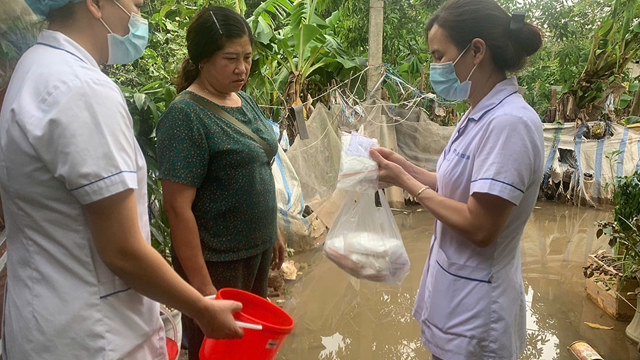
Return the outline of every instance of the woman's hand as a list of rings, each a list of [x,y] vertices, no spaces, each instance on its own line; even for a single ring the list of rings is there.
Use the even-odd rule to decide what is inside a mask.
[[[276,242],[274,244],[273,248],[273,252],[271,264],[271,270],[279,270],[284,262],[285,255],[286,249],[284,242],[280,233],[279,228]]]
[[[370,156],[372,151],[377,153],[383,158],[388,161],[392,162],[399,165],[406,171],[409,163],[405,158],[393,151],[389,149],[381,147],[370,148]]]
[[[379,147],[370,149],[369,153],[372,159],[378,164],[379,170],[379,183],[403,187],[407,179],[411,177],[405,169],[410,163],[405,158],[389,149]]]
[[[241,338],[244,334],[243,330],[235,323],[233,313],[240,311],[242,308],[242,304],[238,302],[229,300],[218,300],[204,299],[202,309],[195,319],[205,336],[214,339],[230,339]]]

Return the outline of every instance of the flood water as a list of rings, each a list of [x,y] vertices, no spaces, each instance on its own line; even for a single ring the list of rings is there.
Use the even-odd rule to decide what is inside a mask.
[[[419,324],[411,316],[414,298],[428,253],[434,220],[428,212],[416,209],[404,213],[396,211],[395,216],[411,261],[411,271],[400,286],[376,283],[352,278],[323,256],[321,249],[295,255],[294,260],[309,266],[302,269],[297,281],[289,283],[288,294],[290,298],[284,308],[294,318],[296,325],[293,331],[286,339],[276,358],[278,360],[338,360],[391,359],[395,360],[430,359],[430,352],[421,344]],[[610,211],[539,201],[525,229],[522,241],[521,254],[527,304],[527,350],[520,360],[568,360],[576,358],[566,349],[573,341],[582,340],[588,342],[606,360],[640,359],[633,343],[625,337],[624,330],[628,323],[615,321],[601,310],[585,296],[582,268],[588,254],[607,247],[605,239],[596,239],[594,221],[610,219]],[[612,331],[588,327],[585,322],[614,327]]]

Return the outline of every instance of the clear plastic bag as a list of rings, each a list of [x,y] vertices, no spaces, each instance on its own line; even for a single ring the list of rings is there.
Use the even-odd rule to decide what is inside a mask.
[[[340,167],[338,176],[337,189],[361,192],[375,192],[378,188],[378,164],[369,156],[369,150],[373,147],[377,147],[378,143],[376,139],[367,137],[356,132],[350,133],[343,133],[341,136],[341,152]]]
[[[382,191],[378,190],[382,207],[378,208],[375,204],[375,192],[360,193],[349,192],[335,219],[326,239],[323,250],[324,255],[346,272],[356,277],[373,281],[400,284],[408,273],[410,262],[403,244],[401,236],[388,203]]]

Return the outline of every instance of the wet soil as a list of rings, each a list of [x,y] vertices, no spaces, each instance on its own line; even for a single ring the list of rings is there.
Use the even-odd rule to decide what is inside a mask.
[[[411,271],[400,286],[375,283],[356,279],[346,274],[322,255],[321,248],[293,256],[295,261],[307,265],[296,281],[287,282],[287,302],[283,306],[295,320],[296,326],[286,340],[275,359],[279,360],[332,360],[391,359],[395,360],[430,359],[429,351],[421,344],[419,325],[411,316],[414,298],[428,253],[434,220],[430,213],[413,208],[406,212],[395,212],[395,218],[401,231],[411,262]],[[540,201],[526,226],[522,241],[521,255],[527,305],[527,350],[520,360],[565,360],[576,359],[566,348],[575,340],[584,340],[597,350],[602,357],[607,360],[640,359],[635,346],[623,333],[628,322],[619,322],[610,317],[586,297],[583,267],[588,255],[602,249],[607,249],[606,238],[596,239],[594,221],[611,219],[610,211],[559,204],[554,202]],[[612,330],[595,329],[587,326],[585,322],[611,326]]]

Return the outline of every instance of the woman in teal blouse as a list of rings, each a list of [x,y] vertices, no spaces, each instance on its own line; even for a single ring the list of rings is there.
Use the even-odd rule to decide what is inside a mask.
[[[273,154],[277,151],[277,139],[268,121],[252,98],[240,90],[247,80],[251,66],[253,36],[245,19],[230,9],[219,7],[208,7],[200,11],[194,18],[187,31],[187,45],[189,57],[184,61],[177,85],[179,95],[162,115],[157,128],[158,158],[166,211],[169,218],[173,248],[173,260],[176,271],[205,296],[214,295],[219,288],[230,287],[245,290],[266,298],[269,268],[278,269],[283,261],[285,248],[277,229],[277,208],[274,181],[270,166]],[[191,359],[197,359],[203,335],[191,319],[183,318]],[[221,115],[217,108],[229,114],[234,120]]]

